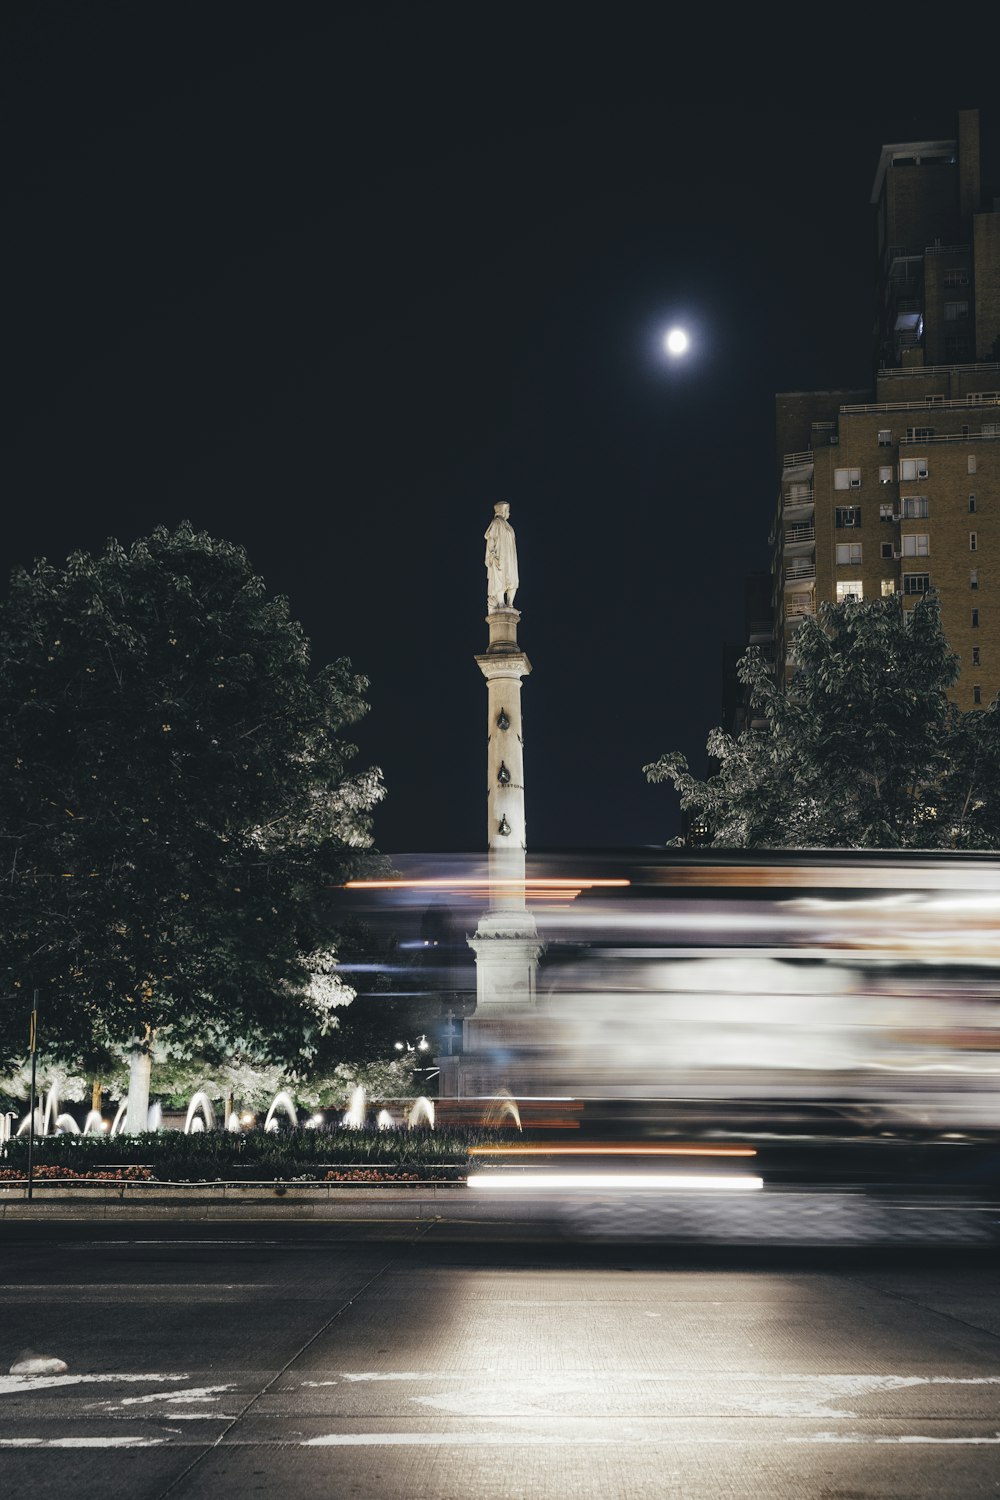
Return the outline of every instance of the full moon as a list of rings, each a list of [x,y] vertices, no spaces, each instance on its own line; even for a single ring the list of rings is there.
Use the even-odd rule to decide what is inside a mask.
[[[664,339],[664,346],[669,353],[676,356],[684,353],[689,345],[689,338],[685,331],[679,328],[674,328],[667,333]]]

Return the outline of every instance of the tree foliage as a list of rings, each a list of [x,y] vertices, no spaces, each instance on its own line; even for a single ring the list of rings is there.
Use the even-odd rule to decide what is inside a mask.
[[[358,867],[371,840],[371,810],[382,794],[380,772],[349,769],[356,750],[342,735],[366,710],[366,683],[344,659],[312,673],[308,640],[281,597],[269,597],[242,549],[184,525],[171,533],[162,527],[127,550],[112,539],[101,554],[76,553],[60,568],[43,560],[14,574],[0,614],[0,912],[5,941],[0,988],[43,992],[45,1045],[52,1054],[94,1060],[135,1032],[169,1026],[175,1042],[233,1037],[285,1061],[307,1057],[352,992],[339,984],[323,916],[322,891]],[[0,1060],[24,1052],[23,1019],[7,1004],[0,1030]]]
[[[715,847],[893,847],[979,849],[1000,847],[1000,704],[963,714],[946,696],[959,674],[959,663],[943,634],[937,600],[930,594],[904,613],[897,599],[822,604],[818,617],[804,619],[795,638],[794,655],[798,670],[787,693],[775,682],[772,665],[753,647],[741,661],[738,674],[748,692],[752,717],[766,722],[735,737],[715,728],[706,746],[718,769],[703,782],[692,775],[683,754],[668,754],[643,769],[651,782],[672,782],[680,794],[682,808],[699,814]]]

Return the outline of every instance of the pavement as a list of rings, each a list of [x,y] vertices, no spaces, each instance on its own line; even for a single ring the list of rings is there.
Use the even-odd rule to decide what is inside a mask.
[[[468,1226],[490,1226],[510,1237],[596,1242],[761,1246],[912,1245],[1000,1246],[1000,1202],[957,1194],[811,1190],[781,1187],[752,1193],[666,1191],[492,1191],[448,1183],[409,1187],[300,1183],[278,1184],[180,1184],[136,1183],[39,1185],[30,1204],[22,1188],[0,1188],[0,1223],[62,1221],[120,1223],[163,1222],[274,1223],[305,1222],[419,1227],[436,1240],[447,1240]]]
[[[448,1242],[434,1240],[435,1220],[265,1223],[71,1222],[38,1218],[1,1224],[0,1369],[27,1347],[67,1362],[62,1376],[0,1376],[0,1485],[4,1493],[64,1491],[78,1500],[224,1500],[261,1494],[307,1500],[517,1500],[759,1496],[807,1500],[938,1500],[1000,1493],[1000,1265],[993,1249],[793,1249],[576,1243],[499,1243],[503,1223],[454,1224]]]

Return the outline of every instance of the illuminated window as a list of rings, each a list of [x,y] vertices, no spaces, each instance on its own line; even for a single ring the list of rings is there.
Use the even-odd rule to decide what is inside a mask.
[[[879,480],[880,484],[887,484],[892,482],[893,478],[893,470],[891,465],[884,465],[879,467]]]
[[[901,459],[900,466],[900,480],[904,482],[929,477],[929,467],[927,458]]]
[[[836,543],[836,562],[838,566],[848,565],[854,563],[860,564],[862,560],[862,544],[858,542]]]
[[[929,513],[928,496],[912,496],[904,498],[901,502],[901,514],[904,519],[923,519],[928,517]]]
[[[852,488],[859,488],[861,484],[861,468],[836,468],[834,472],[834,489],[839,490],[846,490]]]
[[[885,522],[892,522],[895,518],[892,503],[881,504],[879,508],[879,520]]]
[[[883,579],[881,582],[881,594],[883,598],[895,595],[895,581],[892,579]]]
[[[891,429],[882,429],[878,431],[878,446],[890,446],[892,441],[892,436]]]
[[[835,507],[835,524],[837,528],[857,527],[861,525],[861,507],[853,506],[851,507]]]
[[[904,557],[929,556],[929,534],[913,534],[902,536],[902,552]]]
[[[853,581],[838,581],[836,587],[836,595],[838,604],[847,600],[855,601],[863,599],[863,586],[860,580]]]
[[[903,595],[926,594],[930,587],[929,575],[925,573],[911,573],[903,575]]]

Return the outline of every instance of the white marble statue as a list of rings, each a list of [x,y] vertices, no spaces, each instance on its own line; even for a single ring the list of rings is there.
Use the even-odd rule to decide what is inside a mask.
[[[508,520],[510,509],[508,502],[500,502],[494,505],[495,515],[485,534],[486,545],[485,564],[487,571],[488,610],[492,611],[500,608],[513,606],[515,593],[519,584],[515,534]]]

